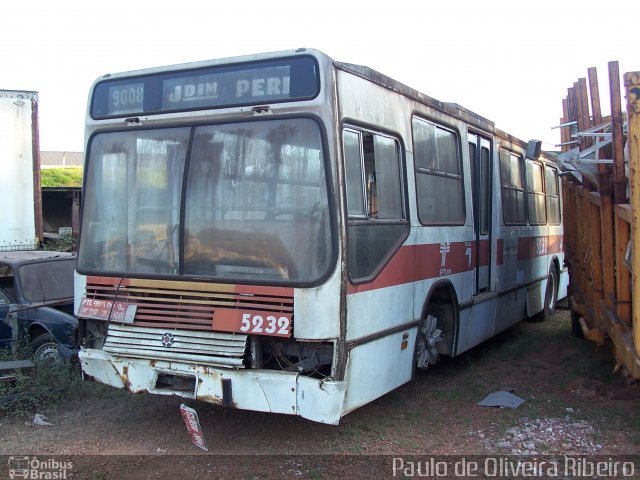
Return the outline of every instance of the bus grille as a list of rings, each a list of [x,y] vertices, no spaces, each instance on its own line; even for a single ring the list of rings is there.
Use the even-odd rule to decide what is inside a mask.
[[[293,289],[262,287],[243,287],[243,291],[237,291],[240,287],[230,285],[143,279],[124,279],[101,277],[87,277],[85,297],[89,299],[124,302],[136,305],[136,309],[133,326],[163,329],[175,329],[213,331],[213,314],[218,308],[267,312],[276,316],[283,313],[293,319]]]
[[[226,367],[244,368],[243,358],[247,349],[247,335],[212,332],[198,332],[187,330],[165,330],[126,325],[110,324],[106,341],[103,350],[108,353],[124,357],[147,358],[155,360],[176,361]]]

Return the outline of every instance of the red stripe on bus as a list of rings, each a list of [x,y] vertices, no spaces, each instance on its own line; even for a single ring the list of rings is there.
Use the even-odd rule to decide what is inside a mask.
[[[519,237],[518,241],[517,252],[517,259],[520,261],[551,254],[559,253],[563,251],[563,235],[551,235],[549,236]]]
[[[356,293],[429,279],[470,271],[475,268],[476,255],[475,242],[445,242],[441,243],[404,246],[399,249],[382,271],[372,282],[358,285],[348,284],[348,293]],[[480,266],[488,266],[489,246],[489,240],[481,240],[480,245]],[[498,239],[498,253],[497,258],[501,264],[503,256],[502,251],[503,241]]]

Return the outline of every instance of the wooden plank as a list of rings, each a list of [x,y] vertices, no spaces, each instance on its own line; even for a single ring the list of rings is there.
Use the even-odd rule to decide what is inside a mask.
[[[619,204],[615,205],[615,215],[628,224],[631,224],[631,212],[630,205],[628,204]]]
[[[588,69],[588,75],[590,96],[591,104],[591,109],[593,116],[593,122],[594,126],[602,125],[602,118],[600,101],[598,81],[597,74],[597,70],[594,66]]]
[[[632,311],[633,319],[632,323],[633,341],[636,351],[640,351],[640,229],[640,173],[639,169],[640,161],[640,72],[626,73],[624,77],[627,99],[628,149],[629,155],[628,162],[630,174],[631,197],[630,201],[632,217],[631,226],[631,236],[633,244],[632,267]]]
[[[17,360],[15,361],[8,361],[0,362],[0,371],[8,372],[23,368],[32,368],[36,365],[30,360]]]
[[[560,120],[561,125],[569,122],[568,98],[562,99],[563,116]],[[561,134],[561,143],[566,143],[571,141],[570,128],[569,126],[565,126],[560,128]],[[561,145],[561,152],[565,152],[569,150],[569,145]]]
[[[575,89],[572,87],[567,90],[568,96],[567,94],[568,102],[569,120],[570,122],[577,121],[576,102],[576,94]]]
[[[616,294],[615,289],[615,245],[612,200],[610,196],[608,165],[598,163],[598,185],[600,205],[600,222],[602,262],[602,277],[603,299],[606,308],[615,309],[614,299]],[[599,87],[596,67],[590,67],[588,71],[588,76],[592,115],[594,126],[602,125],[603,121],[601,111]]]
[[[599,88],[596,67],[588,68],[589,89],[590,93],[591,109],[593,117],[593,126],[597,126],[602,125],[603,121],[601,111]],[[601,194],[605,195],[609,195],[609,170],[607,165],[602,163],[597,165],[598,173],[598,189]],[[599,153],[600,157],[604,154],[606,158],[612,158],[604,152],[610,149],[603,149],[603,151]]]
[[[581,92],[580,91],[579,82],[574,82],[573,86],[574,98],[574,112],[576,117],[577,127],[577,131],[581,132],[587,129],[588,127],[584,122],[584,116],[582,110]],[[580,150],[584,150],[584,139],[578,138],[578,145]]]
[[[567,100],[568,116],[567,118],[568,122],[577,122],[576,103],[576,94],[575,89],[572,87],[567,89]],[[571,133],[572,127],[566,127],[567,129],[568,140],[571,141],[576,140],[571,137]],[[568,145],[566,150],[570,150],[578,144]]]
[[[613,203],[610,195],[603,195],[601,198],[601,215],[602,259],[603,279],[604,301],[607,308],[614,309],[615,307],[613,299],[615,298],[615,234],[613,218]]]
[[[580,123],[583,126],[578,131],[583,132],[591,128],[592,126],[589,110],[589,104],[586,78],[579,78],[578,85],[579,92],[578,99],[579,103],[578,108],[582,119]],[[593,142],[591,138],[587,137],[580,142],[581,150],[583,150],[591,146]]]
[[[582,222],[577,219],[586,218],[583,214],[583,203],[580,198],[583,188],[582,186],[576,186],[574,201],[574,206],[576,214],[576,240],[574,244],[575,248],[575,256],[574,261],[576,267],[572,273],[576,278],[576,284],[582,292],[586,292],[585,277],[583,264],[584,254],[584,240],[585,236],[584,231],[586,222]]]
[[[582,221],[582,234],[581,241],[585,244],[581,253],[582,263],[584,271],[584,283],[582,287],[586,295],[586,299],[590,309],[593,309],[595,293],[593,286],[593,272],[590,259],[592,255],[590,244],[593,237],[591,235],[592,226],[590,221]],[[590,219],[590,186],[587,182],[578,190],[582,190],[582,212],[579,218],[584,219]]]
[[[615,215],[614,219],[616,243],[615,256],[615,267],[616,285],[615,289],[616,309],[617,316],[629,326],[631,323],[631,289],[630,284],[631,280],[629,271],[624,262],[628,242],[630,238],[630,222],[625,220],[621,215]],[[616,205],[616,212],[618,212],[620,205]]]
[[[595,313],[597,307],[600,303],[600,300],[604,298],[603,293],[603,265],[601,253],[602,251],[602,238],[600,212],[599,205],[591,203],[589,212],[590,234],[589,240],[591,255],[591,262],[590,266],[591,270],[592,285],[592,307]]]
[[[623,203],[627,203],[626,194],[627,179],[625,173],[622,113],[620,90],[620,79],[618,63],[616,60],[608,63],[609,71],[610,95],[612,126],[612,141],[613,149],[612,154],[613,158],[614,182],[614,200],[616,204]]]
[[[564,229],[565,243],[565,254],[570,255],[571,250],[573,247],[573,237],[572,233],[573,229],[573,212],[570,207],[570,203],[569,201],[570,197],[569,180],[564,176],[561,181],[562,189],[563,208],[562,215]]]

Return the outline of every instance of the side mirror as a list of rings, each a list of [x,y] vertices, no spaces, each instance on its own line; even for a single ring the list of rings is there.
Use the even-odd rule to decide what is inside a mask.
[[[526,151],[526,157],[533,160],[537,160],[541,153],[541,140],[529,140]]]

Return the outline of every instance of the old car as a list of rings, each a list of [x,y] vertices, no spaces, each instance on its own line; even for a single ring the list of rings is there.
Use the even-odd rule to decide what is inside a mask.
[[[62,358],[70,359],[76,352],[78,320],[73,316],[73,278],[76,260],[75,254],[47,251],[14,251],[0,253],[0,349],[14,345],[17,339],[26,338],[36,361],[57,361]]]

